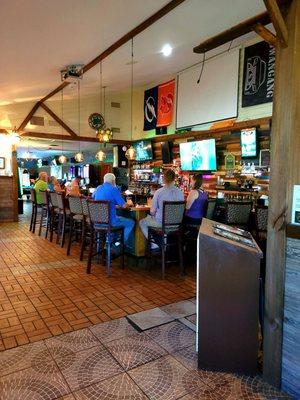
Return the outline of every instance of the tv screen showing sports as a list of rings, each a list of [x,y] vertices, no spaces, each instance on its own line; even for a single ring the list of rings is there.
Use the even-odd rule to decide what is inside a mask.
[[[181,169],[184,171],[213,171],[217,169],[216,154],[216,150],[215,139],[210,139],[206,140],[192,142],[182,143],[181,142],[180,147]]]
[[[142,141],[135,142],[134,145],[136,152],[136,160],[139,161],[143,161],[152,160],[153,158],[152,145],[150,140],[140,140]]]
[[[244,157],[256,157],[257,155],[257,147],[256,134],[256,130],[255,128],[253,129],[249,129],[241,130],[241,156]]]

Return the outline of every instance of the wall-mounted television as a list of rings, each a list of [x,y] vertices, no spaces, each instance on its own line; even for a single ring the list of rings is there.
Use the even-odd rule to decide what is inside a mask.
[[[206,140],[189,142],[180,144],[180,149],[181,169],[184,171],[215,171],[217,168],[216,152],[216,148],[215,139],[208,139]]]
[[[243,158],[247,158],[256,157],[257,155],[257,141],[256,128],[253,128],[249,129],[241,130],[241,155]]]
[[[134,147],[136,151],[136,161],[143,161],[152,160],[153,158],[153,154],[151,140],[141,140],[134,143]]]

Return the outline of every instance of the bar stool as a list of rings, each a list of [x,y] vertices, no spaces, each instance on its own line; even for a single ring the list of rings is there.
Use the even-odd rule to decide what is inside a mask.
[[[250,201],[237,201],[239,202],[231,201],[227,201],[225,204],[225,224],[232,225],[246,229],[248,228],[249,224],[250,214],[252,209],[253,203]]]
[[[50,204],[50,242],[54,241],[53,240],[53,233],[55,229],[58,237],[58,220],[59,210],[58,206],[57,193],[52,191],[49,192]]]
[[[112,238],[117,239],[121,242],[121,265],[124,270],[124,251],[125,247],[124,242],[124,226],[112,226],[110,220],[110,201],[95,201],[89,200],[88,203],[89,214],[91,223],[91,232],[89,253],[87,265],[87,273],[91,273],[91,262],[93,257],[100,254],[104,255],[106,249],[106,275],[109,276],[111,267],[111,246]],[[95,254],[93,251],[95,242],[97,249]]]
[[[81,198],[77,196],[69,196],[68,198],[70,213],[70,227],[68,244],[67,251],[67,255],[70,255],[71,246],[73,239],[73,234],[75,234],[75,239],[77,242],[79,233],[80,237],[81,242],[82,240],[83,223],[84,217],[82,207]]]
[[[48,234],[50,217],[50,213],[49,196],[47,191],[40,191],[41,199],[42,199],[41,208],[41,214],[39,232],[39,236],[41,236],[42,229],[44,226],[46,227],[45,238],[47,238]],[[46,219],[46,225],[43,224]]]
[[[56,243],[59,243],[59,239],[60,241],[60,247],[64,247],[67,218],[70,214],[70,209],[66,208],[65,201],[65,195],[62,193],[56,193],[57,197],[58,211],[59,209],[58,216],[58,227],[57,231],[58,231]]]
[[[36,193],[35,189],[30,189],[30,196],[32,204],[32,210],[30,226],[29,230],[33,232],[31,233],[35,233],[37,218],[38,209],[41,209],[42,206],[41,205],[37,203],[36,194]]]
[[[89,242],[91,235],[91,229],[90,218],[89,214],[88,201],[85,197],[81,197],[80,199],[81,201],[83,216],[82,232],[82,236],[80,254],[80,261],[82,261],[86,245],[87,239]]]
[[[165,277],[165,264],[167,263],[174,262],[174,260],[166,260],[166,256],[167,250],[171,247],[177,247],[179,251],[180,268],[182,276],[185,273],[183,261],[183,250],[182,246],[183,228],[183,218],[185,210],[186,201],[164,201],[163,203],[162,228],[150,227],[148,229],[148,237],[147,248],[148,252],[147,263],[149,268],[149,261],[151,260],[152,250],[152,245],[154,244],[158,245],[161,251],[162,260],[161,265],[161,275],[163,280]]]

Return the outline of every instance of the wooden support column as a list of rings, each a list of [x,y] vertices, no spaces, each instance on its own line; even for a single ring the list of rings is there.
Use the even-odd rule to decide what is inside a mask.
[[[283,331],[284,290],[285,266],[285,253],[286,241],[285,224],[290,221],[291,212],[292,190],[295,183],[300,183],[300,168],[299,164],[300,142],[300,109],[299,105],[300,89],[300,0],[293,0],[284,19],[288,30],[288,38],[287,47],[277,46],[276,53],[275,86],[272,125],[271,148],[271,166],[267,254],[265,318],[264,331],[264,379],[280,388],[281,380],[282,347]]]

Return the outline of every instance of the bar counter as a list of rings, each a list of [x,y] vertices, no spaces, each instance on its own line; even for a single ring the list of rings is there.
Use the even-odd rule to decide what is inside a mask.
[[[151,207],[143,206],[138,207],[122,208],[117,208],[117,215],[132,219],[135,221],[135,227],[133,231],[130,236],[129,240],[126,246],[126,252],[137,257],[141,257],[145,256],[146,252],[146,240],[140,229],[139,225],[139,221],[144,218],[148,215]]]

